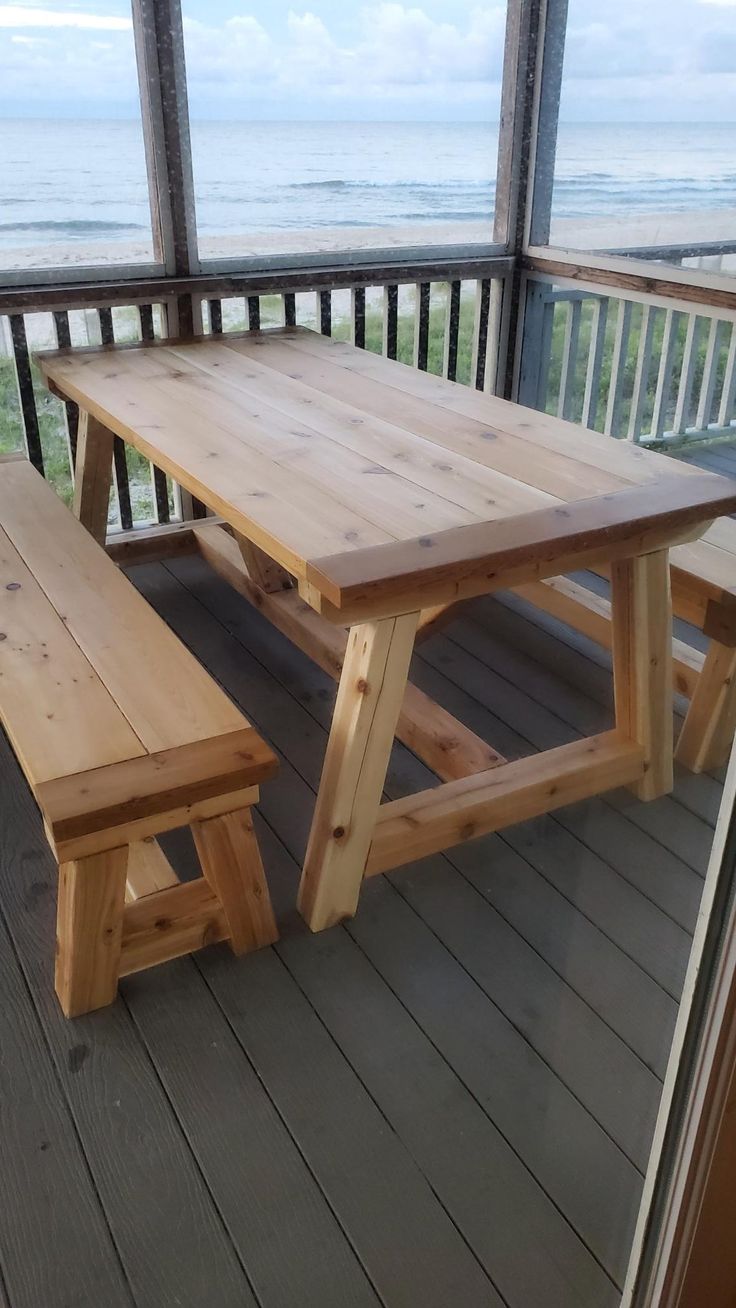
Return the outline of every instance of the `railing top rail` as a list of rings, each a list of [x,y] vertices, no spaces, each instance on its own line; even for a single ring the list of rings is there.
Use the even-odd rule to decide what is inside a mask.
[[[660,244],[637,246],[607,247],[589,251],[597,256],[619,256],[664,262],[686,258],[709,257],[736,253],[736,239],[721,241],[695,242],[680,244]],[[581,263],[586,255],[581,252]]]
[[[0,288],[0,313],[8,313],[81,308],[93,306],[158,302],[183,295],[221,298],[289,292],[305,292],[323,289],[336,290],[392,284],[410,284],[423,281],[468,280],[502,277],[512,271],[515,262],[508,256],[469,256],[410,260],[405,258],[380,263],[356,261],[350,265],[306,266],[179,277],[151,277],[42,286],[32,285]]]

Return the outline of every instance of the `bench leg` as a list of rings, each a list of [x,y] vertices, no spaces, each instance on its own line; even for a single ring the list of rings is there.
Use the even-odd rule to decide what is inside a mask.
[[[674,785],[673,769],[672,626],[668,551],[666,550],[614,563],[611,568],[614,684],[617,728],[644,748],[645,773],[633,789],[641,800],[650,800],[670,792]]]
[[[677,744],[676,755],[677,761],[693,772],[713,771],[727,761],[736,729],[736,648],[729,648],[712,639]]]
[[[220,901],[228,923],[231,949],[238,955],[273,943],[279,938],[250,809],[242,809],[227,814],[193,823],[192,831],[204,876]]]
[[[57,922],[57,944],[55,982],[57,994],[66,1017],[74,1017],[112,1003],[117,994],[125,897],[128,848],[123,847],[60,865]]]

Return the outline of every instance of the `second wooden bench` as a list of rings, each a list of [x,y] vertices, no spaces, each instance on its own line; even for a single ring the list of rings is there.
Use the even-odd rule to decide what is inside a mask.
[[[674,548],[670,554],[673,609],[676,616],[700,629],[710,641],[705,655],[680,639],[674,644],[674,670],[675,688],[690,699],[689,709],[676,747],[676,759],[693,772],[711,771],[726,762],[736,730],[736,520],[725,518],[717,521],[700,541]],[[538,607],[574,627],[606,647],[612,646],[609,602],[584,585],[565,577],[519,587],[517,592]]]

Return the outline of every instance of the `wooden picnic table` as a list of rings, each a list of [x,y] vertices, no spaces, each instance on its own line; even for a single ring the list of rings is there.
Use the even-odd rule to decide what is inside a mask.
[[[362,878],[613,787],[629,784],[645,800],[672,789],[672,656],[668,548],[698,538],[713,519],[736,509],[736,486],[728,480],[296,327],[185,341],[45,353],[38,360],[52,390],[81,406],[74,505],[80,518],[100,540],[105,536],[114,434],[134,446],[223,519],[230,529],[205,521],[195,529],[205,557],[283,631],[340,681],[300,889],[300,910],[315,931],[356,912]],[[479,595],[603,563],[611,566],[616,729],[511,763],[406,681],[415,640],[436,628],[458,603]],[[417,795],[380,803],[391,747],[398,734],[445,782]]]

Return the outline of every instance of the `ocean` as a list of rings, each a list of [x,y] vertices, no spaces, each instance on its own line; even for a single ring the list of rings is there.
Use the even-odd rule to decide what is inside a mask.
[[[392,226],[419,228],[426,224],[483,223],[493,211],[497,134],[491,125],[478,123],[194,122],[192,135],[198,226],[201,235],[231,237],[243,232],[273,233],[311,229]],[[0,249],[104,242],[111,246],[151,239],[141,127],[128,121],[5,120],[0,120]],[[553,212],[558,219],[624,218],[637,214],[736,209],[736,160],[733,124],[564,124],[560,126]]]

